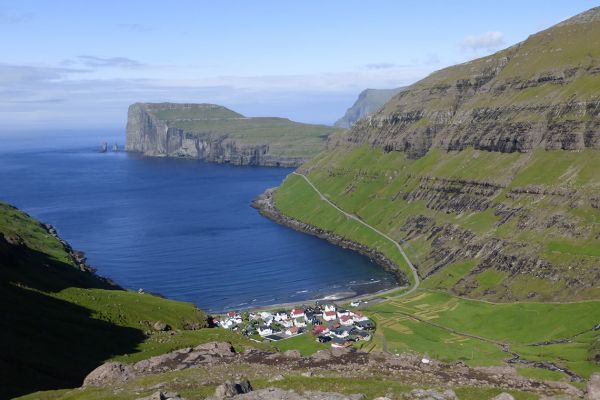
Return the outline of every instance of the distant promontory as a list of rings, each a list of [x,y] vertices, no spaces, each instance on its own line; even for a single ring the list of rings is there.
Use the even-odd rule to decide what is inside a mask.
[[[236,165],[247,165],[285,167],[297,167],[323,150],[329,136],[342,130],[330,126],[299,123],[284,118],[266,117],[247,117],[222,106],[211,104],[139,103],[129,106],[126,134],[126,151],[139,152],[149,156],[161,156],[194,158],[219,163],[228,163]]]

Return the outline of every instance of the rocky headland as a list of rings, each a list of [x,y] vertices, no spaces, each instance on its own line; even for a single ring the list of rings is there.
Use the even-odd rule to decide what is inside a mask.
[[[324,149],[328,137],[341,129],[320,125],[302,124],[282,118],[249,118],[219,105],[208,104],[136,103],[129,107],[126,131],[126,151],[142,153],[147,156],[159,156],[193,158],[216,163],[225,163],[235,165],[244,165],[282,167],[297,167]]]

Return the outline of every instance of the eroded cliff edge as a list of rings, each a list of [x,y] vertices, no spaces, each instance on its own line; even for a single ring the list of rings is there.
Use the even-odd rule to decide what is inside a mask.
[[[297,167],[323,149],[329,136],[340,129],[326,126],[297,123],[283,118],[249,118],[219,105],[209,104],[135,103],[129,107],[126,131],[126,151],[138,152],[148,156],[160,156],[194,158],[217,163],[227,163],[235,165],[246,165],[284,167]]]

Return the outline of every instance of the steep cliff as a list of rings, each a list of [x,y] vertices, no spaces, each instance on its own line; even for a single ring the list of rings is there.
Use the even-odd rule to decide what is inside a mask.
[[[328,137],[340,129],[319,125],[302,124],[281,118],[249,118],[221,106],[209,104],[137,103],[129,107],[126,134],[126,151],[139,152],[149,156],[162,156],[195,158],[218,163],[230,163],[236,165],[253,165],[291,167],[298,166],[315,155],[324,148]]]
[[[525,41],[490,56],[441,70],[418,82],[396,96],[374,115],[359,122],[345,140],[355,144],[368,143],[388,151],[403,151],[411,158],[422,157],[432,146],[448,150],[460,150],[470,147],[483,150],[506,152],[529,151],[537,148],[550,149],[579,150],[586,148],[600,149],[600,29],[599,12],[596,8],[532,36]]]
[[[436,72],[398,94],[375,114],[359,121],[346,133],[331,138],[327,151],[299,168],[330,200],[404,244],[423,281],[422,287],[448,290],[461,295],[500,301],[593,299],[600,297],[600,80],[600,8],[595,8],[532,36],[525,41],[495,54]],[[275,193],[277,207],[288,216],[376,248],[382,243],[356,226],[351,226],[311,194],[311,187],[293,175]],[[391,250],[380,248],[392,260]]]
[[[366,89],[359,94],[358,98],[352,106],[348,108],[344,116],[335,122],[334,126],[342,128],[349,128],[360,119],[372,114],[377,111],[394,96],[406,88],[401,87],[400,88],[390,89]]]

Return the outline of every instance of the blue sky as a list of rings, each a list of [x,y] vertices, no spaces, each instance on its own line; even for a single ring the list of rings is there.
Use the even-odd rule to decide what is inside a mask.
[[[485,55],[523,40],[529,35],[597,5],[592,1],[505,1],[501,2],[425,0],[419,1],[212,1],[20,1],[0,1],[0,123],[0,133],[24,130],[87,128],[124,129],[127,105],[136,101],[178,101],[219,103],[250,116],[276,115],[307,122],[332,123],[345,112],[363,88],[386,88],[411,84],[436,69]]]

